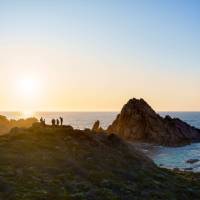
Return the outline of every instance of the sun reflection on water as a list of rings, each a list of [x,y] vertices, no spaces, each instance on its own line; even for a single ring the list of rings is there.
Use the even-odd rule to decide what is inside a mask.
[[[19,117],[23,118],[27,118],[34,117],[35,113],[36,112],[26,110],[26,111],[21,112],[20,114],[21,116]]]

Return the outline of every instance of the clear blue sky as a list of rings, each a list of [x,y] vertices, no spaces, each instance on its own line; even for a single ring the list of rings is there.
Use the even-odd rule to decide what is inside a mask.
[[[133,96],[146,98],[157,110],[200,110],[200,11],[200,0],[86,0],[0,0],[0,72],[1,84],[8,87],[6,78],[11,71],[31,73],[39,73],[40,79],[46,79],[46,74],[50,74],[45,83],[52,88],[46,96],[50,97],[46,107],[47,98],[43,97],[44,102],[34,105],[34,109],[64,110],[119,110],[123,103]],[[1,103],[1,109],[24,109],[11,100],[12,95],[8,95],[5,87],[0,94],[4,97]],[[63,95],[64,90],[67,94]]]

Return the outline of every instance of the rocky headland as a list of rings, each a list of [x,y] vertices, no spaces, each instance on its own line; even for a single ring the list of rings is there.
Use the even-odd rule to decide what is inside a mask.
[[[14,128],[7,134],[0,137],[0,199],[13,200],[113,200],[148,200],[196,199],[200,199],[200,175],[189,172],[177,172],[159,168],[148,158],[142,153],[138,151],[131,145],[116,135],[97,132],[89,130],[75,130],[70,126],[55,127],[49,126],[42,126],[38,123],[29,128]]]
[[[113,123],[108,127],[107,131],[110,133],[115,133],[121,137],[127,140],[132,141],[139,141],[157,144],[167,146],[178,146],[188,144],[192,142],[200,141],[200,130],[196,128],[191,126],[185,122],[179,119],[175,118],[171,118],[170,116],[162,117],[158,114],[142,99],[138,99],[132,98],[134,99],[129,100],[127,104],[124,105],[121,112],[117,117]]]
[[[121,112],[111,126],[106,130],[102,129],[98,120],[91,129],[77,130],[70,126],[51,126],[38,123],[36,119],[31,119],[15,121],[10,121],[3,117],[0,118],[0,125],[5,128],[2,130],[11,130],[6,134],[0,136],[0,199],[13,200],[103,200],[148,200],[200,199],[200,174],[191,172],[185,172],[177,170],[170,170],[158,167],[129,141],[142,141],[171,146],[183,145],[191,142],[199,140],[200,131],[197,129],[178,119],[173,119],[168,116],[164,118],[160,116],[142,99],[131,99],[123,108]],[[192,163],[197,162],[197,160],[193,159],[186,161]]]

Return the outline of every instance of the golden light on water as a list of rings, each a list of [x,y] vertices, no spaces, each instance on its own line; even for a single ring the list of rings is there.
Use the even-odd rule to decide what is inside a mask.
[[[30,111],[26,110],[28,111],[24,111],[20,113],[20,117],[25,119],[26,118],[34,117],[35,113],[36,112]]]

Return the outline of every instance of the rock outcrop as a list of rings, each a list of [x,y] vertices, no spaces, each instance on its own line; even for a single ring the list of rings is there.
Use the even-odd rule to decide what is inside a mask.
[[[158,114],[142,99],[138,99],[132,98],[134,99],[129,100],[127,104],[123,108],[121,112],[117,117],[115,121],[109,126],[107,131],[110,133],[115,133],[121,136],[122,138],[133,141],[141,141],[153,143],[168,146],[177,146],[187,144],[196,141],[200,141],[200,130],[194,127],[193,127],[179,119],[175,118],[173,120],[170,116],[162,117]]]
[[[92,128],[92,131],[98,131],[100,127],[100,121],[98,119],[94,124]]]
[[[100,125],[100,121],[98,120],[96,121],[95,122],[93,125],[91,130],[95,132],[105,132],[105,131]]]

